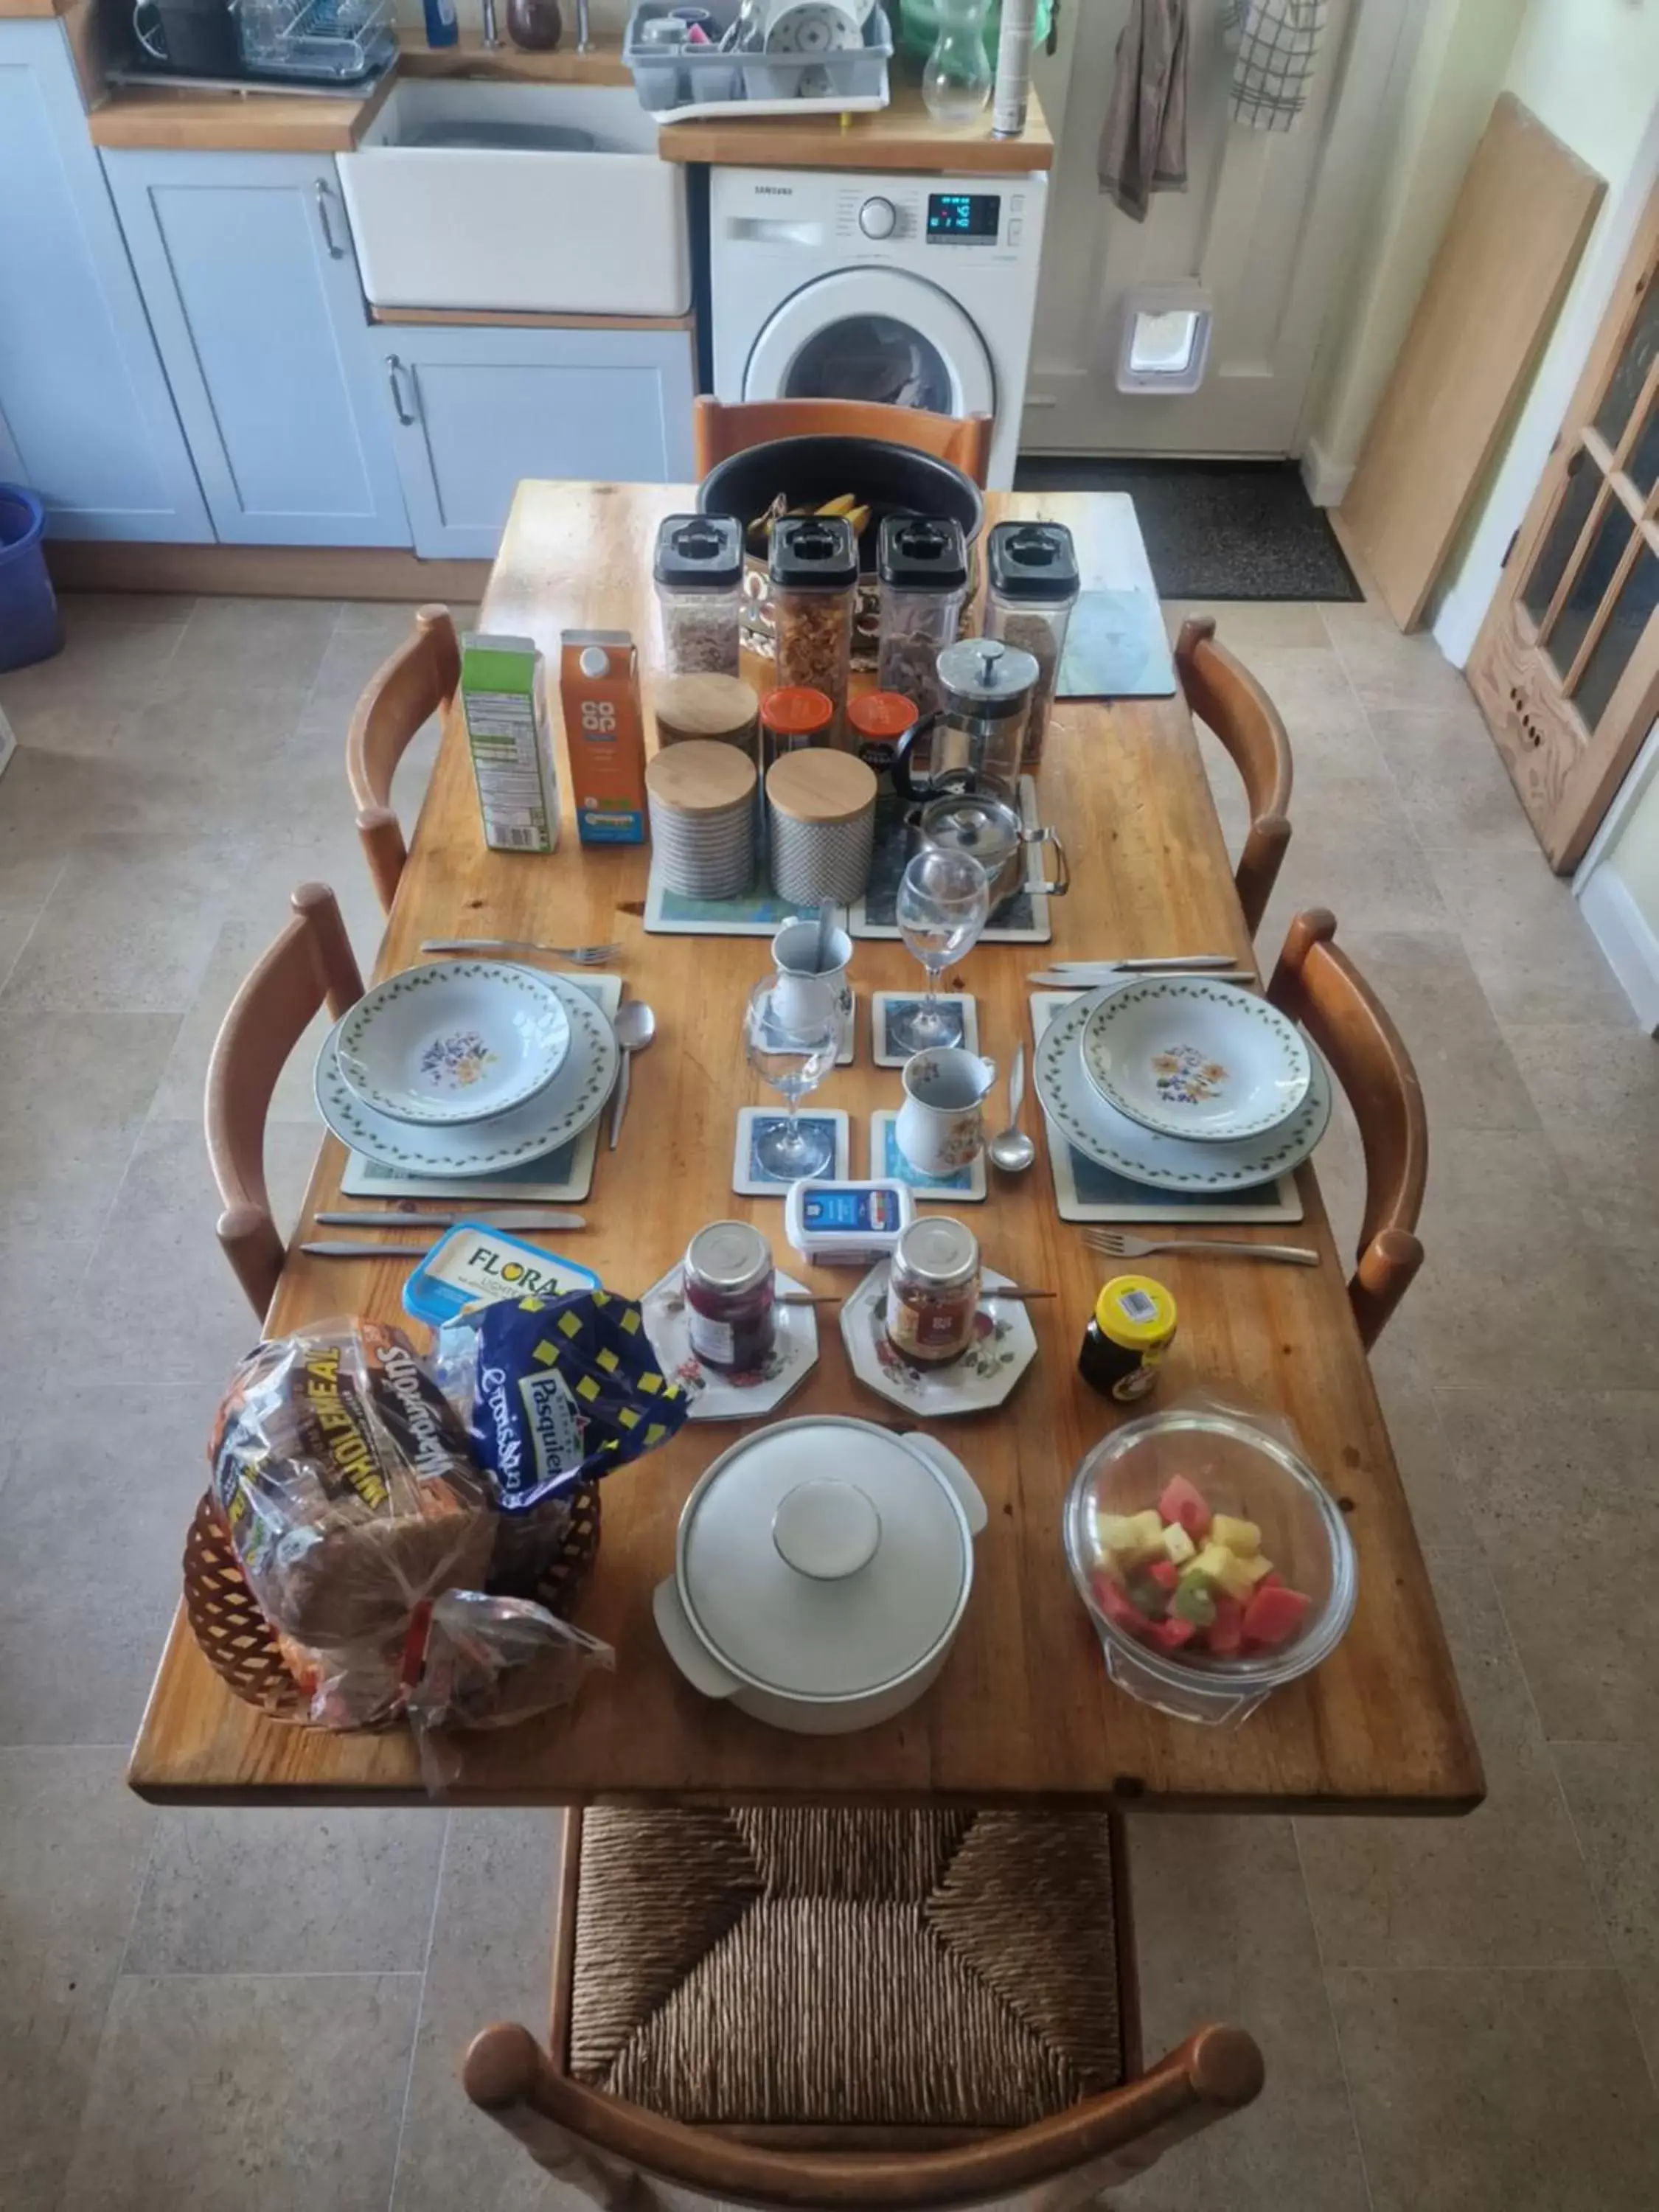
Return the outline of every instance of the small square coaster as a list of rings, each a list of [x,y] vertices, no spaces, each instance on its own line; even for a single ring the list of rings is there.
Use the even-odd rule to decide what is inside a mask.
[[[988,1194],[983,1152],[972,1163],[943,1177],[924,1176],[909,1163],[898,1146],[895,1132],[896,1111],[879,1109],[871,1116],[870,1179],[899,1181],[910,1188],[920,1200],[936,1200],[972,1203],[982,1202]]]
[[[755,1136],[758,1128],[783,1121],[787,1116],[779,1109],[745,1107],[738,1113],[732,1187],[738,1194],[781,1196],[786,1194],[793,1178],[771,1176],[755,1156]],[[803,1109],[799,1118],[804,1129],[825,1128],[833,1133],[834,1159],[812,1179],[843,1181],[849,1179],[850,1146],[848,1115],[842,1109]]]
[[[847,1024],[846,1042],[837,1055],[835,1065],[842,1067],[852,1065],[856,1058],[857,1046],[859,994],[854,989],[852,1012]]]
[[[910,1011],[922,1004],[921,994],[894,992],[876,992],[871,1003],[872,1056],[876,1066],[902,1068],[916,1048],[902,1046],[889,1035],[889,1012],[896,1010]],[[940,1003],[947,1016],[955,1016],[955,1032],[939,1041],[943,1045],[960,1045],[973,1052],[979,1050],[976,1001],[971,994],[942,993]]]

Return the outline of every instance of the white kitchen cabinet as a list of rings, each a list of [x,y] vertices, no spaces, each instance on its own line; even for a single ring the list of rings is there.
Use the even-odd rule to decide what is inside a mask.
[[[418,555],[494,558],[517,483],[526,477],[662,482],[692,477],[691,407],[696,386],[692,331],[386,324],[376,328],[402,482]]]
[[[410,538],[385,392],[332,162],[326,155],[109,150],[103,160],[125,234],[218,537],[239,544],[349,546],[408,545]]]
[[[45,502],[52,536],[190,542],[212,539],[213,531],[88,126],[63,27],[56,19],[0,21],[0,477],[29,485]]]

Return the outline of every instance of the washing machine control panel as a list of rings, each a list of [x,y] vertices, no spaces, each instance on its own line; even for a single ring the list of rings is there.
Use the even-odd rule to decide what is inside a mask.
[[[834,233],[840,240],[895,249],[896,258],[918,267],[944,259],[934,249],[945,248],[954,260],[971,256],[999,264],[1012,260],[1023,238],[1025,191],[933,190],[897,177],[891,179],[860,179],[856,185],[842,187],[836,196]]]

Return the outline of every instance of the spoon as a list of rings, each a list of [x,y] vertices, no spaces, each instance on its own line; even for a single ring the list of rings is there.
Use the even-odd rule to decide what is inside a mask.
[[[615,1018],[614,1030],[622,1054],[611,1120],[609,1149],[617,1149],[629,1098],[632,1054],[647,1048],[654,1037],[656,1025],[653,1008],[640,1000],[623,1000]]]
[[[1018,1117],[1024,1095],[1025,1060],[1024,1042],[1017,1048],[1009,1079],[1009,1125],[990,1139],[987,1150],[994,1166],[1007,1174],[1019,1174],[1030,1168],[1036,1157],[1035,1140],[1018,1127]]]

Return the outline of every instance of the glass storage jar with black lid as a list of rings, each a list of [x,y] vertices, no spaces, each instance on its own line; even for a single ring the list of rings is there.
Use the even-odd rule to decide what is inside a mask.
[[[992,527],[988,547],[988,577],[984,633],[1033,654],[1040,672],[1027,722],[1023,767],[1030,772],[1040,764],[1070,617],[1081,586],[1072,532],[1063,523],[1006,522]]]
[[[684,1259],[683,1277],[689,1338],[693,1352],[703,1364],[725,1370],[747,1372],[762,1366],[773,1347],[775,1332],[775,1269],[770,1247],[759,1231],[749,1223],[728,1219],[709,1224],[693,1236]]]
[[[845,517],[781,517],[773,526],[769,567],[779,687],[813,689],[829,696],[839,717],[847,696],[854,617],[859,576],[857,543]]]
[[[659,526],[653,566],[663,636],[665,666],[671,676],[712,674],[738,677],[740,659],[740,617],[744,582],[744,547],[741,525],[734,517],[678,514],[666,518]]]
[[[878,686],[914,700],[923,715],[937,710],[942,696],[937,665],[939,651],[956,642],[969,582],[966,543],[961,526],[953,520],[893,516],[884,519],[878,533],[879,624]]]

